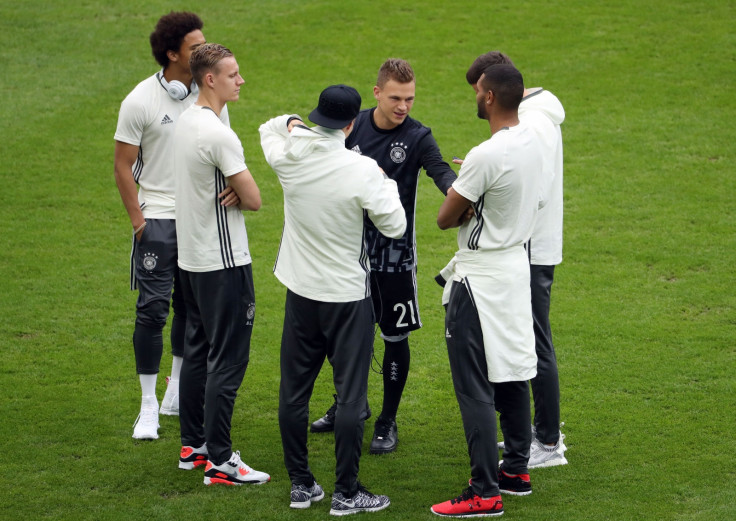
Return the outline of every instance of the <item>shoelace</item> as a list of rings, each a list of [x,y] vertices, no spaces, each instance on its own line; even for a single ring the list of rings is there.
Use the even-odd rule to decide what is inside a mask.
[[[248,472],[252,472],[254,470],[249,466],[244,462],[243,462],[240,455],[240,451],[235,451],[232,456],[228,463],[236,467],[236,468],[240,466],[244,467]]]
[[[451,504],[455,504],[467,501],[472,499],[477,495],[473,492],[471,487],[467,487],[461,495],[451,500]]]
[[[336,400],[336,394],[333,394],[334,401],[335,400],[332,405],[327,411],[325,415],[327,417],[333,420],[334,420],[336,412],[337,405]]]
[[[378,506],[381,502],[379,498],[375,495],[369,492],[362,484],[358,483],[358,490],[354,498],[356,505],[363,507],[369,507]]]
[[[157,406],[155,407],[145,407],[140,410],[139,414],[134,423],[134,426],[140,422],[147,423],[152,423],[156,421],[156,417],[158,410]]]
[[[387,437],[390,431],[391,427],[391,422],[376,421],[375,429],[376,437],[383,438]]]

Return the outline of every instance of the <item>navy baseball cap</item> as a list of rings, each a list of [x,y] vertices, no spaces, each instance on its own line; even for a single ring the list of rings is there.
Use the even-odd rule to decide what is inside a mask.
[[[352,122],[360,111],[361,101],[361,97],[355,88],[345,85],[340,84],[327,87],[321,93],[319,98],[318,107],[311,112],[309,116],[309,120],[316,124],[327,128],[338,129],[342,129]]]

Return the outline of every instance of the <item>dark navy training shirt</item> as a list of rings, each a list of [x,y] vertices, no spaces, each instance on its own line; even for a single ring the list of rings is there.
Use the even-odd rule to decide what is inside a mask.
[[[392,130],[384,130],[377,127],[373,120],[374,108],[361,111],[356,119],[354,131],[346,138],[346,147],[374,159],[384,171],[388,177],[396,181],[401,202],[406,213],[407,227],[404,236],[399,239],[389,239],[379,232],[369,218],[365,219],[365,236],[372,269],[384,272],[402,272],[412,270],[416,264],[415,225],[415,212],[418,180],[421,167],[433,179],[437,187],[445,194],[456,178],[456,174],[442,158],[439,148],[429,128],[408,116],[402,124]]]

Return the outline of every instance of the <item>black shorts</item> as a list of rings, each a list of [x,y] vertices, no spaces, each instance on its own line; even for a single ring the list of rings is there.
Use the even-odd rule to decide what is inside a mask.
[[[411,331],[416,330],[422,327],[419,312],[417,295],[416,274],[413,270],[406,272],[395,273],[372,271],[370,276],[371,286],[371,292],[376,320],[381,330],[383,337],[390,337],[406,335]]]

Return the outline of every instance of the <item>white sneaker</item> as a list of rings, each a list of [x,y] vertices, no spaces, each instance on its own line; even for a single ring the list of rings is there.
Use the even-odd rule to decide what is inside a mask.
[[[564,455],[566,449],[561,436],[559,441],[553,446],[548,446],[542,443],[535,437],[532,441],[530,449],[530,455],[528,463],[528,469],[533,469],[564,465],[568,463]]]
[[[229,485],[257,484],[259,485],[270,481],[270,476],[266,473],[255,470],[250,467],[241,460],[239,451],[232,453],[230,460],[220,465],[215,465],[208,459],[205,469],[204,484],[208,485],[217,483]]]
[[[175,416],[179,416],[179,380],[171,379],[171,377],[166,377],[167,389],[164,397],[162,401],[159,413],[163,415]]]
[[[158,403],[154,397],[152,400],[144,400],[141,406],[140,412],[134,424],[134,431],[132,437],[135,439],[159,439],[158,432],[159,425],[158,418]]]

